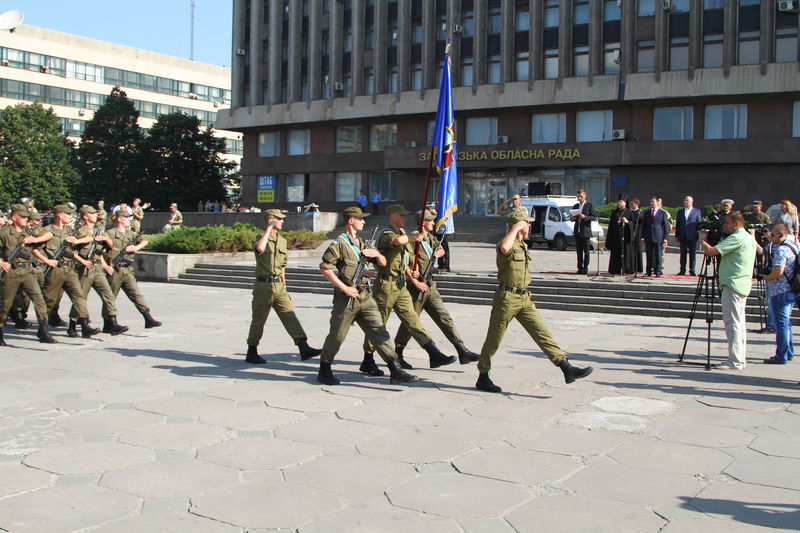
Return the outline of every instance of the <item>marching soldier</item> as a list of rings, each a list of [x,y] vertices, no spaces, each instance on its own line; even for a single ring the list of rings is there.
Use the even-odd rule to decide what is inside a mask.
[[[64,242],[74,245],[77,241],[69,224],[73,211],[69,206],[61,204],[54,207],[54,223],[44,228],[45,235],[49,235],[48,240],[40,247],[33,250],[33,254],[43,263],[49,267],[49,274],[44,277],[43,294],[48,311],[52,310],[60,301],[62,295],[65,291],[72,302],[73,307],[78,317],[77,322],[81,327],[81,334],[83,338],[88,338],[100,332],[100,329],[91,328],[88,323],[89,316],[86,297],[83,293],[75,267],[77,262],[87,268],[92,264],[67,248],[67,252],[59,258],[55,257]]]
[[[96,211],[97,215],[97,220],[96,225],[105,229],[106,227],[107,212],[104,208],[104,200],[99,200],[97,203],[97,207]]]
[[[322,349],[320,367],[317,379],[321,384],[336,385],[340,383],[331,371],[331,365],[354,321],[359,325],[390,369],[390,383],[396,384],[416,382],[418,378],[405,372],[401,367],[389,334],[386,329],[384,320],[377,304],[373,298],[368,283],[360,283],[354,287],[353,279],[362,260],[382,266],[387,264],[386,258],[374,248],[366,248],[364,241],[356,234],[364,228],[364,218],[370,216],[358,207],[350,207],[344,210],[345,232],[339,235],[323,254],[320,270],[322,274],[334,287],[333,307],[330,322],[330,329]]]
[[[498,287],[494,295],[488,331],[478,362],[479,377],[476,383],[476,388],[489,392],[498,393],[503,390],[489,379],[492,357],[496,352],[511,319],[516,318],[522,325],[554,365],[560,366],[567,384],[591,374],[593,367],[579,368],[571,366],[564,352],[556,343],[547,327],[542,320],[535,305],[531,299],[528,287],[531,281],[530,266],[531,259],[524,240],[529,231],[530,220],[527,209],[522,206],[507,214],[509,231],[497,246]]]
[[[134,233],[139,233],[143,219],[144,213],[144,209],[148,208],[150,204],[148,203],[141,205],[141,199],[135,197],[132,202],[132,206],[131,210],[133,214],[133,217],[131,223],[131,228]]]
[[[287,241],[279,232],[282,228],[285,216],[279,209],[271,209],[264,212],[267,227],[254,246],[256,261],[256,276],[252,296],[252,318],[247,341],[248,346],[246,362],[253,364],[262,364],[266,362],[257,352],[257,348],[263,334],[263,329],[270,311],[274,309],[286,330],[297,345],[302,361],[319,355],[322,350],[311,348],[307,342],[307,336],[295,313],[292,301],[286,290],[285,281],[285,269],[287,262]]]
[[[121,288],[144,318],[146,329],[158,327],[163,324],[153,318],[150,313],[150,309],[144,297],[139,291],[134,272],[132,257],[138,251],[147,246],[148,241],[130,231],[132,212],[126,206],[117,211],[116,226],[105,233],[106,241],[106,246],[109,250],[109,256],[112,262],[103,266],[108,276],[112,293],[116,298]],[[104,308],[104,318],[109,310]]]
[[[47,311],[40,287],[31,270],[31,258],[30,245],[43,242],[45,236],[35,237],[31,235],[26,236],[29,213],[26,207],[20,204],[15,204],[12,208],[11,220],[13,224],[4,226],[0,233],[0,268],[3,272],[2,289],[2,305],[0,309],[0,346],[5,346],[2,330],[17,291],[22,287],[33,303],[39,324],[37,335],[41,343],[55,343],[48,329],[47,322]],[[19,244],[20,252],[15,258],[10,257]]]
[[[26,295],[24,290],[21,287],[17,292],[9,315],[14,322],[14,329],[27,329],[30,325],[26,318],[30,305],[30,298]],[[44,233],[41,227],[42,215],[34,209],[32,213],[29,209],[28,229],[34,228],[33,237],[41,237]],[[44,283],[43,272],[35,258],[31,259],[31,270],[41,289]],[[41,245],[33,245],[32,249]]]
[[[76,240],[73,246],[74,254],[80,256],[81,265],[89,265],[79,269],[79,277],[83,296],[87,299],[89,291],[93,288],[102,301],[104,323],[102,332],[115,336],[127,332],[129,327],[118,324],[115,298],[104,269],[107,265],[103,253],[106,243],[106,238],[102,233],[102,229],[97,223],[97,211],[91,206],[85,205],[80,208],[80,220],[75,223],[83,223],[76,235]],[[70,320],[67,332],[68,336],[77,337],[77,321],[79,316],[74,304],[69,316]]]
[[[385,325],[390,313],[393,309],[411,335],[429,355],[430,369],[450,364],[456,361],[455,357],[447,356],[438,350],[433,340],[423,327],[405,283],[406,275],[410,275],[408,250],[405,246],[410,242],[421,242],[425,237],[421,234],[415,235],[411,241],[407,235],[404,228],[408,212],[400,203],[386,207],[390,226],[379,233],[376,248],[387,259],[385,264],[378,263],[378,273],[373,295]],[[384,373],[375,364],[373,352],[374,348],[368,336],[364,342],[364,358],[360,367],[360,371],[373,376],[380,376]],[[402,368],[410,369],[411,365],[401,359]]]
[[[444,249],[438,246],[439,242],[432,233],[435,218],[435,214],[429,210],[425,210],[421,233],[424,238],[420,241],[420,250],[418,264],[419,276],[407,276],[406,285],[413,302],[415,312],[419,315],[424,309],[456,349],[460,364],[467,364],[478,360],[478,355],[468,349],[464,344],[451,316],[448,312],[431,276],[430,283],[423,275],[434,260],[444,254]],[[401,325],[395,337],[395,351],[403,362],[402,351],[412,336],[405,324]],[[415,215],[418,225],[423,215],[423,211],[418,211]],[[414,246],[409,242],[407,253],[414,255]],[[416,232],[411,236],[416,238]]]

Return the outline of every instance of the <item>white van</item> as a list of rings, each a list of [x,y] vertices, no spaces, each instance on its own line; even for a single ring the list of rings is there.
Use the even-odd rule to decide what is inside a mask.
[[[529,244],[538,243],[546,243],[548,247],[564,251],[568,245],[574,244],[574,223],[570,221],[571,215],[570,211],[576,203],[576,196],[537,196],[521,197],[520,205],[526,207],[535,221],[531,222],[531,231],[527,240]],[[591,222],[593,237],[600,240],[604,239],[604,232],[598,221]]]

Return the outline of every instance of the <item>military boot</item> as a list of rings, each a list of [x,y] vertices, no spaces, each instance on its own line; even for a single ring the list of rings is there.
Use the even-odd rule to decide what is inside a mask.
[[[28,322],[23,314],[21,309],[15,309],[12,314],[12,319],[14,322],[14,329],[27,329],[31,324]]]
[[[70,318],[68,327],[66,331],[67,335],[71,338],[74,338],[78,336],[77,327],[77,321]]]
[[[427,352],[429,356],[430,368],[436,368],[454,363],[456,360],[456,356],[447,356],[438,350],[433,340],[422,347]]]
[[[472,362],[477,362],[479,359],[479,355],[471,351],[465,346],[463,342],[453,343],[458,355],[459,363],[463,365],[468,364]]]
[[[407,370],[413,369],[413,366],[405,360],[403,354],[404,346],[400,345],[395,345],[395,352],[398,356],[398,360],[402,369]]]
[[[363,360],[360,366],[359,370],[369,376],[378,377],[386,375],[376,364],[374,358],[374,353],[365,352]]]
[[[127,332],[129,328],[126,326],[119,325],[117,322],[116,316],[111,316],[104,319],[103,333],[109,333],[114,336]]]
[[[576,380],[587,376],[592,373],[593,369],[591,366],[583,368],[575,367],[572,366],[566,358],[558,365],[561,369],[564,375],[565,382],[568,384],[572,383]]]
[[[311,348],[308,344],[306,339],[300,339],[296,344],[298,347],[301,358],[304,361],[320,355],[322,350],[320,349]]]
[[[100,329],[92,328],[89,324],[87,318],[79,318],[77,323],[81,328],[81,334],[82,338],[90,338],[94,335],[100,333]],[[71,319],[70,322],[70,327],[72,327],[74,323]],[[69,336],[69,330],[68,333]]]
[[[419,378],[406,372],[402,368],[398,360],[391,360],[387,363],[390,370],[390,384],[403,384],[417,382]]]
[[[145,329],[149,329],[162,326],[162,323],[153,319],[149,312],[142,312],[145,322]]]
[[[67,324],[59,315],[57,306],[50,311],[48,318],[48,324],[53,327],[60,327],[67,326]]]
[[[493,383],[489,377],[488,371],[487,373],[480,373],[477,381],[475,386],[479,389],[487,392],[494,393],[498,393],[503,392],[501,388]]]
[[[257,347],[255,346],[249,345],[247,351],[246,362],[252,364],[265,364],[266,360],[261,357],[257,352]]]
[[[320,366],[317,378],[317,382],[327,385],[337,385],[341,383],[333,374],[331,368],[331,364],[329,363],[320,362]]]
[[[57,342],[51,335],[48,329],[48,325],[46,320],[40,320],[37,335],[40,343],[47,343],[52,344]]]

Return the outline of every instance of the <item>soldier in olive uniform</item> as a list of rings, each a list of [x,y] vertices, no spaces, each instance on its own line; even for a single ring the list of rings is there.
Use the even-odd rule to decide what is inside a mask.
[[[542,320],[535,305],[532,301],[528,287],[531,281],[530,266],[531,260],[524,239],[530,230],[530,220],[527,209],[522,206],[507,214],[509,231],[497,246],[498,287],[494,295],[487,336],[481,351],[478,367],[480,373],[476,385],[477,389],[497,393],[503,390],[494,384],[489,377],[492,356],[496,353],[510,321],[516,318],[551,361],[562,369],[566,383],[571,383],[576,379],[585,377],[593,371],[592,367],[580,368],[571,366],[564,352],[556,343],[549,330]]]
[[[97,203],[97,207],[96,211],[97,215],[97,220],[96,225],[104,229],[106,228],[107,216],[107,212],[104,208],[104,200],[99,200]]]
[[[436,215],[429,210],[425,210],[422,231],[423,240],[419,241],[420,247],[417,272],[418,276],[407,276],[406,285],[414,304],[414,310],[419,316],[424,309],[456,349],[460,364],[467,364],[478,360],[478,355],[468,349],[464,344],[451,316],[448,312],[431,276],[429,284],[424,275],[434,260],[444,254],[444,249],[439,246],[439,242],[432,233]],[[395,350],[402,361],[402,351],[411,337],[410,330],[402,323],[395,337]],[[415,245],[409,243],[407,253],[413,257],[415,253]],[[418,211],[415,215],[418,225],[423,215],[423,211]],[[416,232],[411,236],[416,238]]]
[[[117,212],[115,227],[105,232],[106,242],[111,263],[104,266],[113,295],[116,297],[121,289],[142,315],[146,329],[158,327],[163,325],[151,316],[149,307],[144,297],[139,290],[134,271],[133,257],[136,252],[147,246],[148,241],[139,237],[136,243],[132,242],[136,236],[130,229],[132,213],[126,206]],[[108,309],[104,308],[104,317],[108,316]]]
[[[10,315],[11,318],[14,322],[14,329],[26,329],[31,325],[27,320],[27,316],[30,305],[30,299],[21,287],[15,296]],[[34,207],[34,212],[29,211],[28,228],[34,228],[33,237],[41,237],[44,233],[41,224],[42,216]],[[31,259],[31,270],[38,283],[42,288],[44,283],[43,272],[38,261],[34,258]],[[40,244],[30,246],[32,249],[42,245]]]
[[[770,218],[766,213],[762,211],[762,203],[759,199],[752,202],[751,208],[746,215],[745,218],[747,229],[754,225],[766,225],[772,222]]]
[[[3,339],[2,328],[6,320],[16,294],[21,286],[33,303],[39,323],[38,337],[41,343],[56,343],[49,332],[47,324],[47,311],[40,287],[31,269],[31,254],[30,245],[39,243],[44,241],[46,236],[35,237],[31,235],[26,236],[29,213],[25,206],[20,204],[15,204],[12,208],[12,224],[4,226],[0,232],[0,268],[3,272],[3,277],[0,289],[2,297],[2,305],[0,309],[0,346],[6,345]],[[22,242],[21,253],[10,261],[12,253],[20,242]]]
[[[370,216],[358,207],[351,207],[344,210],[345,232],[339,235],[323,254],[320,270],[322,274],[334,287],[333,305],[330,322],[330,330],[322,349],[320,368],[317,379],[320,383],[331,385],[339,384],[339,380],[332,374],[331,365],[354,321],[358,324],[373,344],[390,369],[390,382],[394,384],[416,382],[418,377],[406,373],[401,367],[383,317],[366,281],[362,281],[354,286],[353,280],[361,260],[383,266],[387,264],[386,258],[374,248],[365,248],[365,242],[356,234],[364,228],[364,218]]]
[[[264,212],[266,228],[254,246],[256,261],[256,276],[252,296],[252,318],[247,341],[248,346],[246,362],[254,364],[262,364],[266,362],[256,351],[263,334],[263,329],[271,309],[274,309],[284,327],[298,347],[301,359],[306,360],[319,355],[322,350],[311,348],[307,342],[307,336],[295,313],[292,301],[286,289],[285,280],[285,270],[288,254],[287,241],[279,232],[282,228],[285,216],[279,209],[271,209]]]
[[[75,267],[78,263],[87,268],[91,264],[71,250],[69,245],[73,245],[77,242],[73,229],[69,224],[73,211],[68,205],[55,205],[54,210],[54,223],[44,228],[44,232],[50,236],[43,245],[33,250],[33,255],[46,265],[46,273],[44,277],[43,294],[48,311],[52,310],[60,301],[63,291],[67,293],[78,316],[77,322],[81,327],[82,338],[89,338],[101,330],[89,327],[88,320],[89,316],[86,298],[81,289],[80,281]],[[68,245],[60,258],[55,258],[64,243]]]
[[[131,228],[134,233],[139,233],[143,219],[144,213],[144,209],[148,207],[150,204],[141,205],[141,199],[137,198],[133,198],[132,205],[131,209],[133,216],[131,223]]]
[[[406,287],[406,275],[412,275],[409,267],[410,256],[406,244],[420,242],[425,238],[419,233],[411,239],[407,236],[404,228],[408,213],[400,203],[386,207],[390,226],[379,232],[376,248],[386,259],[386,265],[378,264],[378,274],[373,293],[373,297],[379,308],[385,325],[393,309],[411,335],[429,355],[430,369],[450,364],[456,361],[455,357],[447,356],[438,350],[433,340],[423,327],[418,314],[414,309],[412,298]],[[384,374],[375,364],[373,354],[374,348],[368,337],[364,341],[364,357],[360,370],[376,377]],[[401,359],[402,368],[410,369],[411,365]]]
[[[88,268],[79,267],[78,271],[82,294],[87,298],[89,291],[93,288],[102,301],[104,323],[102,332],[115,336],[127,332],[129,327],[118,324],[115,297],[108,280],[105,270],[108,266],[103,255],[107,241],[103,233],[103,228],[97,225],[97,212],[92,206],[84,205],[79,209],[80,219],[76,224],[82,224],[76,235],[76,241],[73,247],[74,253],[87,262]],[[78,313],[74,305],[69,316],[70,320],[67,332],[68,336],[73,337],[77,336],[77,325]]]

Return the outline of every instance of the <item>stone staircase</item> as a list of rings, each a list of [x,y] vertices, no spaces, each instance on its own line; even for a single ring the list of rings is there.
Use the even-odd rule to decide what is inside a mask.
[[[621,281],[595,281],[584,278],[550,275],[535,275],[532,282],[533,298],[538,308],[564,311],[659,317],[688,318],[692,307],[695,289],[695,284],[667,285],[650,283],[632,284]],[[251,289],[254,277],[254,266],[224,264],[198,264],[171,282],[206,286]],[[479,305],[491,305],[492,297],[497,284],[495,277],[459,274],[445,274],[437,277],[437,285],[445,301]],[[316,268],[287,268],[287,287],[289,291],[322,294],[331,294],[332,288]],[[751,297],[748,301],[748,322],[759,323],[757,298]],[[693,328],[705,328],[704,309],[704,300],[700,300]],[[718,302],[714,314],[714,322],[722,325]],[[800,318],[793,318],[793,324],[800,325]]]
[[[456,240],[463,242],[496,243],[503,237],[506,226],[505,217],[497,217],[464,215],[455,217]],[[369,238],[374,227],[378,225],[379,229],[388,227],[388,218],[384,215],[374,215],[367,218],[364,229],[360,234],[363,238]],[[328,233],[329,238],[335,238],[343,231],[343,227],[338,227],[333,231]],[[410,231],[414,224],[414,217],[409,215],[406,229]]]

